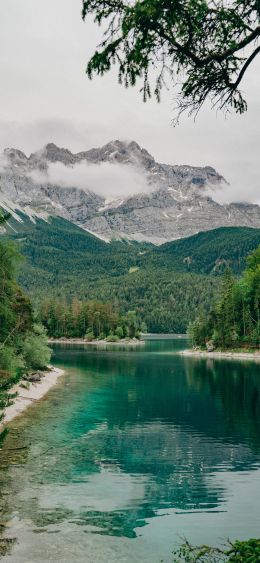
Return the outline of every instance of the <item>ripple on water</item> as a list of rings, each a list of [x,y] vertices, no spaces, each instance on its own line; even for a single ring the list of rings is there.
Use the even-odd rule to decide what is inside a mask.
[[[112,563],[157,563],[162,559],[169,562],[173,545],[184,535],[194,542],[217,542],[219,538],[259,536],[257,523],[260,518],[260,389],[259,366],[251,363],[247,370],[238,362],[195,360],[172,354],[174,347],[187,347],[184,341],[150,342],[130,353],[120,353],[55,347],[55,362],[68,370],[63,384],[53,389],[43,401],[14,422],[1,454],[0,489],[2,504],[2,520],[8,523],[4,535],[18,538],[7,558],[9,563],[37,563],[46,561]]]

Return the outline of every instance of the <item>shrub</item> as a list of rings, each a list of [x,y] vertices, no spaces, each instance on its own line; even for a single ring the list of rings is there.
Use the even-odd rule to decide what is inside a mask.
[[[120,339],[122,339],[124,335],[124,332],[122,327],[120,326],[118,326],[115,331],[116,336]]]
[[[107,338],[106,339],[107,342],[117,342],[119,341],[119,337],[117,335],[113,334],[109,334]]]
[[[22,346],[22,353],[27,369],[44,369],[48,364],[50,360],[51,356],[51,351],[48,345],[48,341],[46,332],[44,328],[40,325],[33,325],[33,331],[28,334],[25,339]]]
[[[95,338],[94,333],[92,331],[88,331],[85,336],[85,339],[90,342],[94,340]]]
[[[16,350],[12,347],[6,345],[0,348],[0,371],[6,372],[11,378],[17,374],[24,366],[24,362],[21,356],[17,355]],[[3,382],[3,377],[1,377],[1,385]]]

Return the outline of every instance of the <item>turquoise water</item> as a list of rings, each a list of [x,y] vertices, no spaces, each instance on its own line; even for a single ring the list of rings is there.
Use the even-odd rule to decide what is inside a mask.
[[[184,358],[175,353],[188,345],[182,339],[149,340],[142,346],[124,350],[112,346],[104,349],[87,346],[55,346],[53,362],[67,372],[44,399],[13,422],[1,456],[0,482],[1,522],[7,523],[5,536],[17,538],[5,560],[10,563],[63,562],[116,563],[169,563],[173,547],[185,536],[192,542],[221,542],[225,538],[260,537],[260,365],[252,362],[190,358]]]

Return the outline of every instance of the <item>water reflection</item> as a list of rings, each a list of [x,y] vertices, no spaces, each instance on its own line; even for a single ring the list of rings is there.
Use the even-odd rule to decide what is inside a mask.
[[[259,365],[253,363],[185,358],[169,353],[174,346],[179,348],[184,344],[167,342],[147,343],[145,349],[121,352],[113,350],[98,353],[92,349],[70,349],[56,348],[55,362],[70,369],[64,385],[51,391],[47,400],[16,421],[2,453],[1,494],[6,503],[5,510],[9,517],[17,510],[22,521],[30,522],[29,529],[43,533],[52,530],[61,531],[64,524],[72,529],[79,526],[83,533],[116,537],[135,538],[146,524],[159,515],[175,512],[183,519],[190,514],[204,514],[213,519],[222,513],[226,535],[231,535],[234,528],[234,516],[228,518],[231,497],[229,475],[233,471],[233,480],[238,484],[243,474],[243,494],[256,474],[260,486],[260,380]],[[242,514],[249,534],[253,533],[253,524],[256,513],[260,516],[259,502],[255,498],[255,511],[251,504],[251,514]],[[19,453],[13,449],[19,444],[20,449]]]
[[[260,437],[260,364],[252,362],[213,360],[191,359],[186,358],[185,365],[186,380],[191,388],[195,389],[201,394],[209,393],[213,398],[215,405],[219,405],[222,423],[221,428],[215,428],[216,435],[220,434],[222,438],[233,440],[235,442],[240,441],[249,443],[252,449],[259,453]],[[214,436],[214,428],[211,428],[211,432]]]

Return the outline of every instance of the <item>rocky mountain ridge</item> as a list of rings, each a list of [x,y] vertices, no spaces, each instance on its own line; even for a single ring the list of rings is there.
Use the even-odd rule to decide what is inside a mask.
[[[260,227],[260,207],[254,204],[234,203],[227,205],[221,205],[208,196],[208,189],[218,188],[225,183],[225,179],[210,166],[196,167],[185,165],[170,165],[158,163],[149,153],[135,142],[113,141],[100,148],[95,148],[74,154],[69,149],[57,147],[54,143],[47,144],[42,150],[31,154],[28,158],[22,151],[13,148],[5,149],[1,162],[0,179],[0,205],[6,209],[22,211],[31,217],[38,216],[46,218],[50,215],[56,215],[67,219],[106,240],[113,238],[124,238],[147,241],[158,244],[222,226],[241,226]],[[97,167],[105,163],[121,165],[123,172],[137,171],[143,180],[145,191],[131,196],[121,197],[110,201],[103,195],[95,192],[95,186],[90,186],[86,167],[86,184],[79,186],[53,182],[49,176],[50,167],[58,163],[64,167],[65,173],[83,163]],[[107,190],[105,185],[103,193]]]

